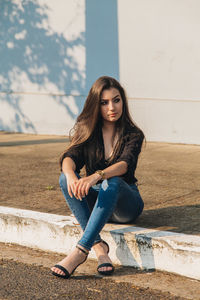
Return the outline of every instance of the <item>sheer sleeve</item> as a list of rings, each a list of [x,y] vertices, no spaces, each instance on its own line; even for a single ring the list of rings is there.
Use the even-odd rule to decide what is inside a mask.
[[[137,131],[139,132],[131,132],[125,136],[124,141],[125,143],[124,148],[120,156],[117,160],[116,162],[124,161],[127,162],[128,168],[127,173],[134,172],[136,168],[138,159],[138,156],[141,151],[142,143],[143,143],[144,135],[141,131]]]
[[[80,145],[72,148],[63,153],[60,160],[61,170],[62,172],[62,165],[64,158],[69,157],[73,160],[76,166],[76,172],[78,172],[79,173],[82,168],[83,167],[85,163],[84,156],[83,146],[80,146]]]

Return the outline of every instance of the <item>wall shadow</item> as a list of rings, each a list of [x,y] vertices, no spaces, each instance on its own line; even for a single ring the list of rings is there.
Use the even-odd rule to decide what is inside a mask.
[[[104,0],[100,1],[96,0],[86,0],[86,32],[85,36],[86,50],[86,87],[87,93],[93,83],[99,76],[106,75],[114,77],[119,80],[119,61],[118,38],[118,19],[117,0]]]
[[[82,109],[83,103],[74,97],[75,104],[78,109],[76,113],[66,103],[63,98],[63,95],[75,95],[86,96],[93,82],[100,76],[105,75],[109,75],[119,79],[118,25],[117,0],[102,1],[94,0],[85,0],[86,29],[73,39],[68,39],[62,34],[51,30],[48,12],[50,7],[33,0],[17,2],[7,0],[0,0],[0,54],[1,58],[0,67],[0,110],[11,111],[11,116],[6,118],[0,115],[0,130],[24,132],[24,129],[33,133],[37,133],[36,128],[29,116],[24,113],[21,105],[23,96],[23,76],[27,82],[31,83],[30,87],[26,93],[34,93],[35,91],[31,91],[31,86],[36,90],[38,94],[43,93],[45,85],[53,87],[60,92],[54,95],[51,90],[44,91],[49,95],[52,93],[51,98],[65,110],[67,114],[75,120]],[[75,47],[86,48],[86,68],[85,73],[79,69],[78,61],[73,57],[73,50]],[[77,8],[77,19],[79,13]],[[77,0],[77,7],[79,4]]]
[[[76,94],[80,95],[84,93],[85,81],[83,74],[79,70],[78,63],[72,54],[74,47],[85,47],[85,34],[83,30],[77,38],[67,40],[62,33],[57,33],[50,30],[48,12],[49,8],[45,5],[39,5],[37,1],[31,0],[21,2],[21,6],[13,1],[7,0],[0,0],[0,55],[1,59],[0,66],[0,106],[4,102],[9,105],[15,116],[12,124],[8,125],[0,118],[0,129],[11,131],[14,127],[16,131],[21,132],[23,128],[30,129],[33,133],[37,133],[35,128],[29,117],[24,114],[21,107],[21,96],[19,92],[23,92],[20,81],[23,76],[32,84],[36,86],[38,91],[44,91],[44,87],[47,83],[58,90],[61,96],[57,95],[53,98],[67,113],[71,117],[75,118],[76,116],[70,108],[63,100],[63,94]],[[74,98],[79,111],[80,102],[76,101],[76,96]],[[17,83],[12,91],[13,82]],[[47,94],[52,92],[47,89]]]
[[[200,204],[195,205],[171,206],[170,207],[154,209],[150,210],[144,210],[142,214],[135,223],[137,227],[138,226],[147,228],[151,229],[166,230],[172,232],[188,234],[195,235],[200,235]],[[200,197],[200,191],[199,194]]]

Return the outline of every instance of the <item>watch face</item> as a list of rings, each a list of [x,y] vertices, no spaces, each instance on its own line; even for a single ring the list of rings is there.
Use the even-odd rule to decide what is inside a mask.
[[[99,174],[103,179],[104,174],[105,173],[101,170],[97,170],[96,173]]]
[[[95,173],[99,174],[101,177],[101,179],[106,179],[104,178],[105,174],[103,170],[97,170]]]
[[[104,179],[105,174],[104,171],[101,171],[102,180],[103,179]]]

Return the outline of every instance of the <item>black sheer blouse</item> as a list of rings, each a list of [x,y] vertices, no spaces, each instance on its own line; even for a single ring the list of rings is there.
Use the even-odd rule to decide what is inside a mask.
[[[61,159],[61,165],[64,157],[70,157],[74,162],[76,166],[76,171],[78,174],[84,165],[85,167],[87,176],[91,175],[97,170],[102,170],[118,162],[123,161],[127,162],[128,168],[127,172],[121,176],[128,184],[134,184],[137,180],[135,176],[135,170],[136,170],[139,153],[141,152],[142,143],[144,138],[142,131],[135,127],[133,127],[126,131],[119,151],[117,155],[111,160],[106,160],[104,153],[104,145],[102,133],[101,131],[100,138],[98,145],[98,149],[102,154],[102,159],[98,160],[99,159],[93,159],[92,165],[89,166],[89,160],[90,154],[89,148],[87,144],[81,145],[68,150],[63,155]]]

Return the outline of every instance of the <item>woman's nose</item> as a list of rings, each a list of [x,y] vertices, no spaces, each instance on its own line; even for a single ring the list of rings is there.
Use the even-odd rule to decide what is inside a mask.
[[[109,110],[113,110],[114,109],[114,105],[112,101],[109,103]]]

